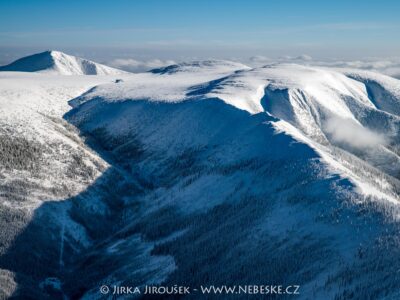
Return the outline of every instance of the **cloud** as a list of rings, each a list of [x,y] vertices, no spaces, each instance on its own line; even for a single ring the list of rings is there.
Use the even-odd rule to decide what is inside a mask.
[[[241,61],[250,66],[256,67],[271,63],[294,63],[313,66],[317,66],[339,68],[350,68],[374,71],[380,73],[400,79],[400,58],[389,58],[383,59],[373,58],[357,60],[319,60],[314,58],[307,54],[303,54],[296,56],[281,56],[278,58],[272,58],[262,55],[255,55]],[[155,58],[147,60],[139,60],[131,58],[118,58],[104,63],[110,66],[132,72],[143,72],[155,68],[176,64],[177,61],[165,59],[165,60]]]
[[[249,60],[254,63],[263,63],[270,62],[271,60],[271,59],[265,56],[260,55],[257,55],[250,57]]]
[[[244,63],[254,67],[260,66],[265,64],[277,62],[284,63],[286,62],[307,65],[340,68],[350,68],[374,71],[380,73],[400,79],[400,58],[382,59],[347,60],[349,61],[339,60],[318,60],[306,54],[295,56],[282,56],[276,59],[261,55],[257,55],[249,57]],[[164,60],[155,58],[148,60],[138,60],[130,58],[117,58],[106,63],[107,65],[131,72],[143,72],[155,68],[176,64],[175,60]]]
[[[170,65],[175,64],[175,61],[171,60],[166,60],[154,59],[145,61],[141,61],[129,58],[127,59],[119,58],[108,62],[107,65],[127,71],[136,73],[139,72],[143,72],[147,71],[151,69],[157,68]]]
[[[391,58],[383,59],[373,58],[357,60],[318,60],[306,54],[301,54],[303,55],[293,56],[285,55],[275,59],[260,55],[250,57],[248,60],[251,64],[249,65],[258,66],[262,64],[273,63],[293,63],[312,66],[317,66],[337,68],[350,68],[366,70],[373,71],[400,79],[400,58]]]
[[[378,72],[384,74],[400,79],[400,59],[369,59],[365,60],[345,61],[317,62],[316,61],[316,65],[343,68],[351,68],[360,69]]]
[[[305,54],[301,54],[303,55],[295,56],[290,56],[288,55],[280,56],[278,59],[279,62],[290,62],[297,61],[295,62],[304,61],[310,61],[314,59],[309,55]]]
[[[343,143],[348,145],[354,148],[362,149],[374,147],[378,145],[387,143],[385,137],[381,134],[372,131],[355,122],[354,120],[337,117],[335,117],[328,120],[325,125],[325,131],[329,134],[332,141],[338,143]]]
[[[308,55],[304,54],[302,55],[301,55],[295,58],[295,60],[310,61],[312,60],[312,57]]]
[[[301,54],[303,55],[295,56],[287,56],[289,55],[282,56],[275,60],[265,56],[261,55],[256,55],[249,58],[249,61],[251,65],[256,66],[263,64],[271,63],[276,62],[284,63],[287,62],[291,62],[299,63],[312,61],[313,59],[312,57],[306,54]]]
[[[282,56],[275,60],[275,62],[281,62],[279,63],[289,62],[306,65],[313,66],[317,66],[337,68],[346,68],[359,69],[373,71],[400,79],[400,58],[380,59],[377,58],[373,59],[373,58],[358,60],[314,60],[311,56],[304,54],[296,57],[290,56]],[[274,60],[269,61],[273,62]]]

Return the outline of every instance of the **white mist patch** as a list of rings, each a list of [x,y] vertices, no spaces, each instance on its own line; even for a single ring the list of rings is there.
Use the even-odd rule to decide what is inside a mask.
[[[123,58],[119,58],[113,60],[109,62],[109,65],[116,68],[124,70],[129,72],[138,73],[147,71],[151,69],[163,67],[171,65],[176,64],[176,62],[172,60],[168,60],[154,59],[146,61],[142,61],[130,58],[125,59]]]
[[[384,135],[380,134],[368,129],[357,123],[353,120],[344,118],[336,117],[332,117],[326,122],[325,127],[326,132],[329,134],[333,142],[343,143],[347,144],[352,147],[357,148],[369,148],[374,147],[385,144],[386,142]]]

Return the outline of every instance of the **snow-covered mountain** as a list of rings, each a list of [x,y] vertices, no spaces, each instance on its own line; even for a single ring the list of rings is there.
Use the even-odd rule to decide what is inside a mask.
[[[222,61],[207,61],[176,65],[140,74],[120,74],[116,76],[70,76],[66,79],[48,74],[0,73],[0,175],[2,179],[0,190],[0,292],[7,297],[107,299],[98,291],[101,285],[142,286],[146,284],[184,285],[196,288],[200,285],[276,284],[301,286],[296,299],[395,299],[399,297],[400,277],[398,270],[399,251],[399,125],[400,81],[379,74],[355,70],[308,67],[291,64],[275,64],[253,69],[237,63]]]
[[[0,71],[37,72],[66,75],[113,75],[126,73],[126,72],[100,64],[88,60],[65,54],[65,53],[57,51],[47,51],[32,55],[19,59],[6,66],[0,66]]]
[[[185,62],[164,67],[153,69],[148,72],[156,74],[166,74],[187,73],[191,74],[196,73],[210,74],[215,73],[222,73],[233,72],[239,70],[250,69],[249,67],[241,63],[223,60],[208,60],[204,61]]]

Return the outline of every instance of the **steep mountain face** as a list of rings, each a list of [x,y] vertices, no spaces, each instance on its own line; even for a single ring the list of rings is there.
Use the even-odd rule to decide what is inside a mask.
[[[98,87],[71,102],[71,104],[81,104],[89,99],[104,99],[110,102],[118,102],[148,99],[152,101],[171,103],[216,98],[228,104],[252,114],[266,113],[277,118],[273,125],[279,130],[285,132],[306,143],[328,160],[334,163],[333,167],[345,175],[350,176],[365,193],[375,195],[386,193],[386,198],[396,202],[398,197],[397,182],[400,173],[399,148],[399,116],[396,112],[399,101],[398,80],[381,75],[354,71],[345,73],[330,70],[293,65],[279,64],[248,70],[240,70],[213,80],[198,74],[189,77],[184,73],[169,74],[155,77],[149,75],[116,85],[109,84]],[[354,79],[357,75],[367,77],[364,81]],[[193,83],[193,78],[206,81],[199,84]],[[375,171],[381,173],[377,181]],[[364,174],[363,168],[371,170]],[[355,162],[363,167],[354,167]],[[381,85],[374,84],[378,80]],[[367,178],[372,171],[371,178]]]
[[[8,65],[0,67],[0,71],[38,72],[65,75],[113,75],[126,73],[126,72],[84,59],[76,57],[57,51],[46,51],[44,52],[25,57],[17,60]]]
[[[44,75],[30,77],[25,74],[9,73],[0,74],[4,86],[0,92],[1,114],[11,116],[0,124],[4,133],[0,150],[1,175],[7,179],[1,189],[1,213],[0,284],[3,295],[16,297],[106,299],[98,290],[101,285],[181,284],[196,287],[203,285],[266,284],[301,285],[299,299],[381,299],[397,297],[400,283],[397,262],[400,256],[398,234],[399,166],[398,113],[400,82],[380,75],[349,70],[331,70],[291,65],[271,65],[255,69],[225,62],[204,62],[171,67],[164,71],[118,76],[122,81],[116,82],[114,77],[90,77],[84,81],[74,75],[67,81]],[[11,115],[23,115],[27,122],[18,122]],[[29,182],[27,186],[15,184],[12,180]],[[201,299],[205,295],[191,295]]]
[[[372,166],[387,174],[381,183],[377,182],[376,175],[366,181],[373,181],[370,185],[386,191],[393,201],[397,201],[397,180],[393,181],[391,177],[400,178],[399,138],[399,81],[382,75],[353,71],[342,73],[327,70],[293,65],[270,65],[263,68],[239,72],[207,87],[200,87],[194,90],[191,95],[201,95],[205,92],[207,97],[217,97],[232,105],[245,109],[251,113],[267,112],[280,120],[275,126],[303,140],[307,139],[309,145],[318,150],[321,154],[330,156],[344,168],[344,172],[351,175],[354,180],[358,180],[363,175],[354,168],[354,158],[361,159],[363,165],[362,169]],[[389,185],[386,180],[392,181]],[[365,189],[370,189],[362,184]]]
[[[85,145],[76,129],[62,119],[63,114],[70,109],[67,101],[95,85],[113,80],[113,77],[81,76],[70,76],[61,79],[59,76],[2,72],[0,76],[0,200],[0,299],[11,295],[18,288],[32,287],[30,297],[41,298],[41,291],[37,292],[38,286],[37,277],[32,272],[41,274],[40,269],[59,269],[64,259],[60,253],[63,248],[61,241],[66,237],[65,246],[73,245],[74,249],[81,249],[90,243],[86,230],[79,222],[74,221],[69,213],[71,204],[62,200],[81,194],[85,189],[108,169],[108,163]],[[48,207],[38,225],[35,220],[40,211],[38,207]],[[17,244],[24,232],[31,232],[28,239],[21,244]],[[101,211],[105,204],[98,204],[97,210]],[[90,203],[94,207],[97,203],[94,197]],[[24,270],[28,270],[29,275],[24,276]],[[53,251],[59,246],[58,255]],[[12,254],[12,248],[19,250]]]

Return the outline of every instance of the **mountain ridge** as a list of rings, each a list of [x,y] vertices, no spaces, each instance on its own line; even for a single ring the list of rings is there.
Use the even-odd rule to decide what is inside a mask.
[[[170,72],[78,77],[40,76],[24,73],[0,73],[0,109],[0,161],[2,180],[0,184],[0,296],[19,297],[105,299],[99,292],[100,285],[143,286],[147,284],[180,285],[229,285],[274,283],[286,285],[301,285],[299,299],[348,299],[352,295],[365,299],[395,298],[400,287],[399,258],[399,179],[398,168],[399,119],[397,112],[399,82],[383,76],[286,64],[278,64],[252,69],[229,63],[186,63]]]
[[[85,59],[69,55],[59,51],[51,50],[27,56],[19,59],[7,65],[0,67],[0,71],[36,72],[53,74],[68,75],[109,75],[126,74],[127,72],[110,67]]]

